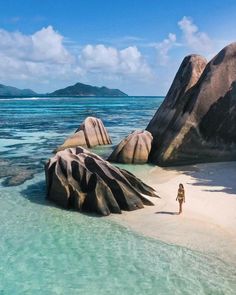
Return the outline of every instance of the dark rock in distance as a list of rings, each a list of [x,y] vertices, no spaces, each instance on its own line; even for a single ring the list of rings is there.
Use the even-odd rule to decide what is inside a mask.
[[[111,154],[108,159],[108,161],[120,163],[133,164],[143,164],[147,162],[148,160],[149,152],[150,154],[152,140],[153,138],[150,132],[149,132],[145,130],[143,131],[135,131],[128,136],[119,143]]]
[[[181,165],[195,163],[236,160],[236,43],[232,43],[222,50],[205,66],[205,59],[199,57],[194,60],[190,57],[185,58],[163,103],[147,127],[147,130],[152,133],[154,138],[151,152],[149,158],[151,162],[164,166],[175,165]],[[195,76],[192,83],[186,87],[192,76]],[[194,75],[194,69],[198,68],[197,75]]]
[[[144,196],[157,197],[155,190],[141,181],[132,174],[125,170],[119,168],[112,165],[95,154],[88,151],[81,147],[77,147],[58,152],[54,157],[49,160],[45,167],[48,199],[53,201],[60,206],[64,208],[73,208],[79,211],[84,211],[97,213],[104,216],[113,213],[121,213],[121,209],[129,211],[143,208],[144,205],[153,205],[153,203]]]

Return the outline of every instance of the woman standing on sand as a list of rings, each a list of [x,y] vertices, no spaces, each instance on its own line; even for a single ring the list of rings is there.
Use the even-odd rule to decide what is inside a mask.
[[[176,200],[177,201],[178,199],[179,203],[179,214],[183,213],[182,212],[182,205],[184,201],[185,203],[185,194],[184,187],[182,183],[180,183],[179,186],[178,192]]]

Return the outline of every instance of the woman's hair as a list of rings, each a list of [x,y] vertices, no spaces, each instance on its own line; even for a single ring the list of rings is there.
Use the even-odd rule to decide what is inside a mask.
[[[180,183],[179,186],[180,187],[183,189],[184,189],[184,187],[182,183]]]

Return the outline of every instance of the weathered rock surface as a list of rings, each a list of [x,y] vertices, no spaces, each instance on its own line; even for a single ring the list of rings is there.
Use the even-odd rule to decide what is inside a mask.
[[[99,145],[104,145],[111,144],[111,140],[106,129],[103,124],[103,123],[100,119],[93,117],[87,117],[85,120],[72,136],[66,139],[64,143],[56,149],[56,151],[63,150],[67,148],[79,146],[85,146],[90,148]]]
[[[157,196],[154,190],[126,170],[120,169],[112,165],[95,154],[86,150],[81,147],[77,147],[58,152],[54,157],[49,160],[45,167],[47,187],[47,194],[48,198],[64,208],[73,208],[79,211],[85,211],[94,212],[103,215],[108,215],[111,213],[121,213],[121,210],[135,210],[143,207],[143,205],[154,205],[145,196]]]
[[[151,132],[154,138],[151,152],[149,157],[152,162],[162,165],[174,165],[204,162],[219,161],[236,160],[236,43],[232,43],[219,52],[205,67],[203,58],[196,58],[192,66],[183,62],[177,74],[169,92],[161,107],[157,112],[146,129]],[[186,68],[198,68],[198,74],[194,75],[194,71],[190,69],[189,76],[195,77],[187,88],[185,82],[187,78],[185,75]],[[185,77],[182,83],[180,77]],[[175,93],[175,84],[177,85],[176,94]]]
[[[135,164],[140,164],[145,163],[148,161],[148,157],[151,149],[151,145],[153,137],[152,137],[151,133],[145,130],[146,131],[135,131],[128,136],[119,143],[111,154],[108,159],[108,161],[120,163]]]

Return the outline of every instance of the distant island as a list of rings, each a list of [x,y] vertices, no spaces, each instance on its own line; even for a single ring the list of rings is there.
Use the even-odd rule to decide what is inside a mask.
[[[30,89],[19,89],[15,87],[3,85],[4,84],[0,84],[0,96],[8,97],[19,96],[33,96],[38,95],[37,93]]]
[[[111,89],[104,86],[100,87],[88,85],[79,82],[75,84],[62,89],[59,89],[51,93],[43,94],[39,94],[30,89],[19,89],[15,87],[3,85],[4,84],[0,84],[0,97],[35,97],[33,96],[40,97],[48,97],[53,96],[51,97],[60,96],[108,96],[106,97],[113,96],[128,96],[128,95],[118,89]]]
[[[110,89],[104,86],[100,87],[88,85],[79,82],[75,84],[62,89],[57,90],[49,94],[49,96],[97,96],[128,96],[128,95],[118,89]]]

